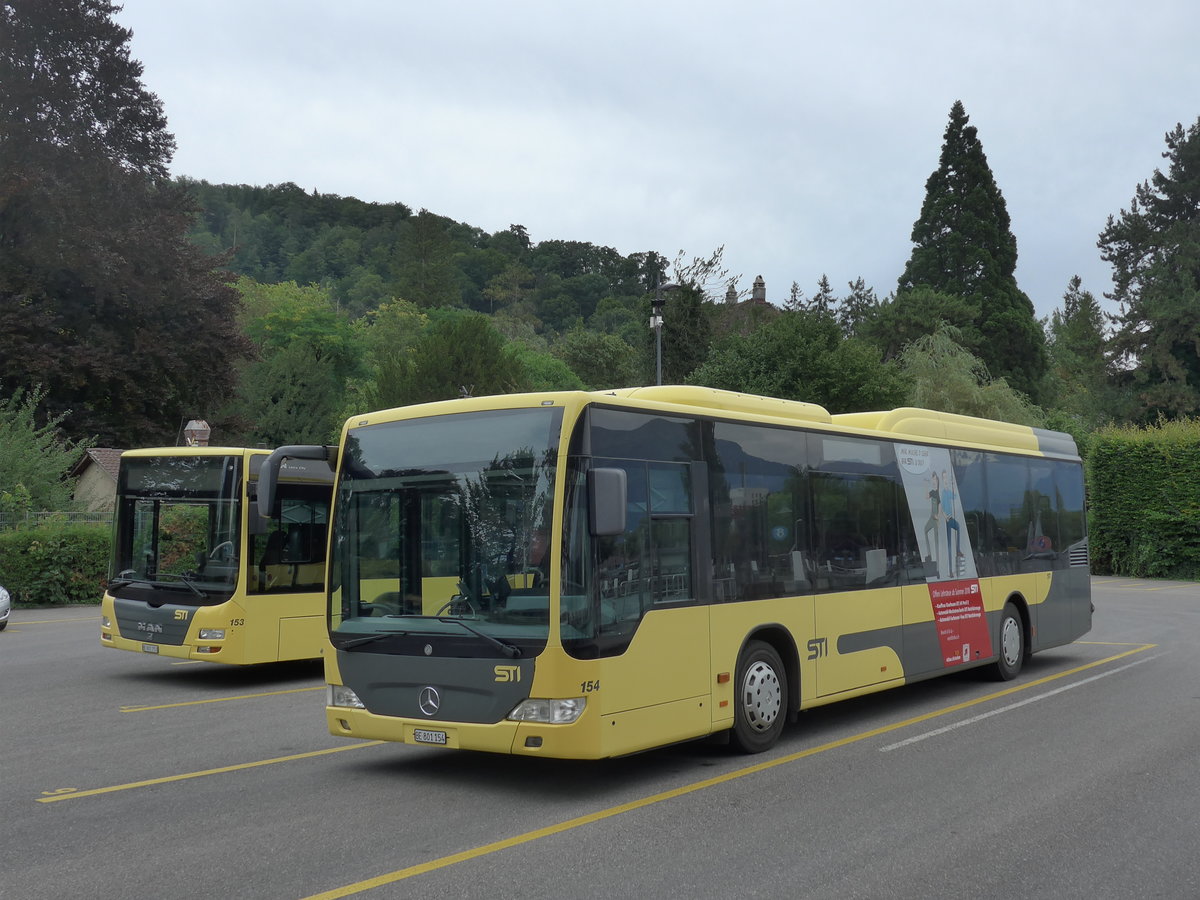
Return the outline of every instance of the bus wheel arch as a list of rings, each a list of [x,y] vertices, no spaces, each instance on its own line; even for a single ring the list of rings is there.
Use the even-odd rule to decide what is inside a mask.
[[[786,721],[792,718],[798,699],[798,661],[794,647],[782,634],[765,628],[748,637],[739,653],[734,679],[734,725],[730,733],[732,744],[744,753],[758,753],[769,749],[777,742]]]
[[[997,640],[997,660],[988,669],[989,674],[996,680],[1005,681],[1015,678],[1020,672],[1026,659],[1031,655],[1029,614],[1023,598],[1018,594],[1013,594],[1007,600],[1001,613],[996,634]]]

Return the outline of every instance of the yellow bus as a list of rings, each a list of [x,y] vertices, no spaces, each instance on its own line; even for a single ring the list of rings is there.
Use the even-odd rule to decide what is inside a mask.
[[[589,393],[552,393],[470,398],[370,413],[347,421],[337,453],[329,584],[326,723],[334,736],[562,758],[606,758],[724,732],[745,752],[766,751],[801,710],[973,667],[988,667],[1001,679],[1014,678],[1030,653],[1076,640],[1092,626],[1082,467],[1073,441],[1066,434],[916,409],[833,416],[817,405],[693,387],[662,386]]]
[[[313,460],[294,461],[271,473],[278,479],[273,506],[263,518],[253,506],[261,468],[269,450],[213,447],[134,449],[121,455],[114,521],[114,545],[108,585],[102,601],[101,644],[106,647],[175,658],[238,664],[317,658],[326,642],[324,586],[328,520],[333,474],[328,462]]]

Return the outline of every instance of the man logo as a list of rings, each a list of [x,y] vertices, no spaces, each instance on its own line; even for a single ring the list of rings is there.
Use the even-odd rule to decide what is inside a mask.
[[[177,609],[174,613],[175,620],[187,620],[189,611],[185,609]]]
[[[422,713],[428,716],[432,716],[437,713],[440,707],[440,696],[437,690],[432,687],[426,687],[421,690],[419,701],[419,707]]]

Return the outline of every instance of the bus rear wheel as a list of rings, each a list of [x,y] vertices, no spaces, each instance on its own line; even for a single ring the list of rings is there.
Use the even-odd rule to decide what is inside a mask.
[[[786,676],[780,656],[772,646],[762,641],[751,641],[744,649],[738,661],[735,684],[735,718],[732,736],[733,744],[744,753],[758,753],[767,750],[777,742],[786,719],[788,696]]]
[[[998,658],[991,668],[991,674],[997,680],[1006,681],[1015,678],[1021,670],[1026,653],[1024,625],[1016,606],[1011,602],[1007,602],[1003,610],[998,631]]]

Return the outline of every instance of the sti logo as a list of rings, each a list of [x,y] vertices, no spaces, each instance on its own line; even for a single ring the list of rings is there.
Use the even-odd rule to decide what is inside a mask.
[[[499,665],[494,667],[495,679],[496,682],[518,682],[522,679],[519,666]]]
[[[188,619],[189,611],[185,609],[177,609],[174,613],[174,620],[180,620],[185,621]]]

